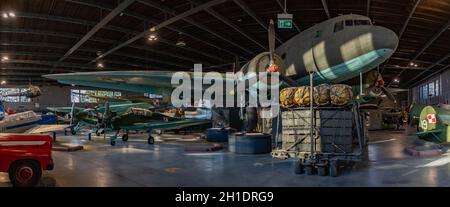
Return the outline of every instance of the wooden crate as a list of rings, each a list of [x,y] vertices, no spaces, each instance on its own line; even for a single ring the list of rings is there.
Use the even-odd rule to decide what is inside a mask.
[[[330,153],[351,153],[353,149],[352,144],[354,135],[353,124],[353,117],[351,111],[341,110],[315,110],[315,130],[314,135],[315,151]],[[282,111],[282,148],[288,150],[293,150],[301,152],[309,152],[311,145],[310,134],[311,114],[309,110],[305,109],[300,109],[296,110]],[[289,147],[298,142],[298,143],[295,147],[288,149]]]

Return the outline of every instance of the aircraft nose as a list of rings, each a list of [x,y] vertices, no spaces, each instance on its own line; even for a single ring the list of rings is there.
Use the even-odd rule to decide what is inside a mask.
[[[395,32],[386,28],[382,27],[375,26],[374,45],[375,49],[376,49],[383,52],[382,53],[389,56],[397,49],[399,41],[398,37]]]

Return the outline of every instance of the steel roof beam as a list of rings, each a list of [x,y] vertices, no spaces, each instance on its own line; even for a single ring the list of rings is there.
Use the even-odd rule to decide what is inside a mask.
[[[62,37],[65,38],[77,39],[82,36],[80,35],[65,33],[48,31],[36,30],[20,29],[12,28],[0,28],[0,33],[20,33],[50,36]],[[135,49],[140,49],[148,51],[162,54],[170,56],[178,57],[178,55],[172,54],[171,54],[153,49],[144,47],[138,45],[133,44],[128,46]],[[92,38],[89,40],[104,43],[114,44],[118,44],[118,41],[108,39],[98,38]],[[56,46],[53,44],[46,44],[46,46]],[[186,59],[187,58],[181,56],[178,58],[182,59]],[[1,43],[1,45],[8,45],[8,43]],[[197,62],[196,60],[190,59],[190,61]],[[211,64],[206,62],[205,62],[207,64]],[[32,44],[35,45],[37,44]]]
[[[65,49],[69,47],[71,47],[70,46],[59,44],[38,43],[30,42],[9,42],[7,43],[0,43],[0,46],[10,46],[8,45],[16,46],[37,47],[50,48]],[[134,56],[123,53],[115,53],[115,55],[145,60],[150,62],[154,60],[155,59],[138,56]],[[136,45],[131,45],[130,48],[140,49],[153,52],[153,49],[149,50],[148,48]],[[79,51],[94,53],[95,53],[99,50],[94,49],[82,48],[80,48]],[[160,53],[166,55],[170,56],[171,53],[165,52]],[[193,59],[190,61],[195,62]],[[182,58],[180,57],[180,59],[184,59]]]
[[[235,30],[236,31],[240,33],[242,35],[256,44],[264,50],[267,50],[267,47],[262,44],[254,37],[248,32],[241,28],[237,25],[235,24],[226,17],[215,11],[211,8],[207,8],[206,11],[208,13]],[[197,5],[200,3],[193,1],[195,0],[190,0],[188,1]]]
[[[411,18],[415,12],[415,11],[421,0],[415,0],[414,5],[407,18],[399,34],[399,37],[398,37],[400,40],[407,27]]]
[[[148,35],[153,31],[156,31],[165,27],[177,21],[185,18],[193,14],[201,11],[212,6],[220,4],[226,1],[227,0],[214,0],[196,7],[189,10],[185,12],[171,18],[153,27],[148,31],[145,31],[126,41],[120,44],[99,56],[99,57],[93,60],[92,62],[94,62],[103,58],[108,55],[142,38]]]
[[[371,4],[371,0],[367,0],[367,7],[366,16],[369,17],[370,13]]]
[[[136,1],[134,0],[125,0],[121,3],[105,17],[96,25],[86,34],[70,49],[66,53],[63,57],[62,57],[56,62],[61,62],[65,60],[66,58],[72,54],[80,47],[99,31],[102,28],[129,6]]]
[[[29,29],[15,28],[1,28],[0,26],[0,33],[19,33],[37,35],[52,36],[66,38],[74,39],[78,39],[83,36],[81,35],[69,33],[59,32],[40,30]],[[108,39],[94,37],[89,40],[107,44],[114,44],[116,41]]]
[[[241,0],[232,0],[256,21],[266,30],[268,29],[268,24],[266,23],[252,10]],[[282,39],[277,35],[276,34],[276,38],[279,43],[283,43]]]
[[[170,30],[174,31],[178,33],[182,33],[186,36],[215,48],[219,50],[223,51],[234,56],[235,54],[236,53],[230,51],[223,47],[195,36],[184,30],[171,26],[167,26],[166,28]],[[109,5],[107,5],[92,1],[83,1],[83,2],[75,0],[65,0],[69,2],[70,2],[87,6],[94,7],[106,10],[112,10],[113,8]],[[126,11],[122,13],[133,18],[140,19],[141,21],[148,22],[154,24],[158,24],[159,22],[160,21],[154,18],[144,16],[140,14],[128,11]],[[223,62],[228,62],[228,60],[222,59]]]
[[[401,41],[402,36],[408,25],[411,18],[415,12],[415,11],[421,0],[412,0],[415,1],[413,7],[404,23],[400,32],[398,36],[399,41]],[[383,66],[383,70],[382,68],[381,73],[383,73],[385,68]],[[392,81],[388,84],[388,88],[392,83],[393,81]],[[389,60],[391,59],[388,59],[385,64],[389,63]]]
[[[420,73],[408,81],[404,84],[405,86],[410,85],[408,84],[415,80],[419,77],[423,75],[423,74],[427,72],[439,64],[443,62],[449,58],[450,58],[450,53],[448,54],[433,64],[428,67]]]
[[[435,35],[429,40],[428,41],[420,51],[416,53],[414,57],[411,60],[411,62],[415,62],[420,55],[422,55],[424,51],[430,47],[443,33],[447,31],[447,30],[450,26],[450,19],[440,30],[439,32],[435,33]],[[405,71],[406,70],[402,70],[397,76],[398,77],[400,77]],[[392,80],[391,83],[387,86],[389,86],[392,84]]]
[[[202,24],[192,19],[192,18],[187,17],[182,19],[183,20],[211,34],[212,34],[222,40],[227,42],[232,45],[244,51],[249,54],[254,55],[255,55],[255,52],[251,51],[244,47],[240,44],[216,32]],[[172,9],[159,4],[155,2],[149,1],[138,0],[139,2],[143,4],[160,10],[171,15],[176,16],[178,12]],[[212,15],[223,22],[230,26],[234,29],[238,27],[237,26],[227,20],[226,18],[215,12],[211,9],[206,7],[205,11]],[[201,5],[191,1],[190,2],[192,3],[196,6]],[[238,28],[237,31],[241,31]],[[246,33],[244,36],[248,36]],[[257,44],[260,45],[259,41]]]
[[[448,65],[438,70],[427,76],[423,78],[418,81],[417,81],[412,85],[410,86],[413,87],[423,82],[423,81],[428,79],[450,68],[450,65]]]
[[[66,72],[74,72],[76,71],[64,69],[57,69],[50,67],[46,68],[42,67],[26,67],[12,66],[8,66],[2,67],[4,66],[0,67],[1,70],[4,71],[12,70],[13,71],[39,71],[50,72],[51,70],[55,71]]]
[[[131,58],[144,60],[161,64],[180,67],[181,68],[190,68],[191,66],[186,64],[182,64],[156,59],[151,59],[139,56],[136,56],[123,53],[117,53],[117,56],[121,56]],[[25,55],[40,57],[59,58],[60,56],[59,54],[51,53],[28,52],[14,51],[9,51],[7,52],[0,52],[1,55],[6,55],[10,54],[20,56],[27,56]],[[122,65],[139,65],[142,67],[146,67],[146,65],[129,63],[128,62],[113,60],[105,60],[106,63],[110,63]],[[88,61],[92,60],[92,58],[86,57],[67,57],[70,59],[86,61]]]
[[[326,0],[321,0],[321,2],[323,6],[325,12],[329,20],[331,18],[330,14]]]
[[[57,21],[62,22],[82,25],[87,26],[95,26],[97,22],[88,21],[80,19],[69,18],[65,17],[49,15],[38,14],[34,13],[16,13],[16,17],[24,18],[37,19],[49,21]],[[106,25],[102,28],[109,30],[119,32],[130,35],[136,35],[140,33],[137,31],[122,27],[118,27],[109,25]],[[210,58],[216,60],[225,62],[226,60],[222,58],[209,53],[204,52],[199,50],[187,47],[181,47],[181,49],[187,51],[196,53]],[[200,60],[195,60],[185,57],[171,53],[166,53],[163,55],[167,55],[182,59],[189,60],[194,62],[198,62]],[[168,40],[163,38],[160,38],[159,42],[178,48],[180,47]],[[163,51],[158,50],[154,50],[150,48],[144,49],[146,50],[163,54]],[[137,46],[132,44],[128,46],[130,47]],[[142,46],[138,46],[142,48]]]

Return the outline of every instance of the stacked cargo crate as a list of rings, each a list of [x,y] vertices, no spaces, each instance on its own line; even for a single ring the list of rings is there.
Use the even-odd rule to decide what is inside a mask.
[[[338,108],[334,109],[329,107],[329,109],[315,110],[314,136],[315,152],[330,153],[351,153],[353,149],[352,145],[353,141],[353,120],[352,111]],[[309,109],[288,109],[282,112],[282,149],[289,151],[306,152],[310,152],[311,150],[310,130],[311,120],[311,113]]]

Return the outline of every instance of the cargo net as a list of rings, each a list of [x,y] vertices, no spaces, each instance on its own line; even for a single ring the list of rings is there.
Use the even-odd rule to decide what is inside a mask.
[[[351,86],[340,84],[331,85],[327,84],[322,84],[313,88],[313,101],[316,106],[343,106],[347,105],[351,103],[353,99],[353,94]],[[310,86],[301,86],[299,87],[291,87],[281,90],[280,95],[280,101],[281,105],[285,108],[290,108],[299,106],[301,107],[310,106]]]
[[[314,115],[314,123],[311,122],[311,110],[299,108],[294,109],[292,108],[283,110],[281,115],[282,119],[281,122],[282,132],[279,137],[282,141],[281,150],[279,145],[272,153],[273,157],[285,159],[289,157],[296,157],[302,154],[318,153],[325,154],[340,154],[340,155],[352,153],[354,140],[357,136],[355,128],[357,124],[356,124],[352,110],[347,107],[328,107],[324,109],[315,109],[313,113]],[[310,136],[312,132],[314,138],[312,142]],[[311,123],[314,126],[314,129],[311,133]],[[311,150],[312,143],[314,143],[312,151]]]

